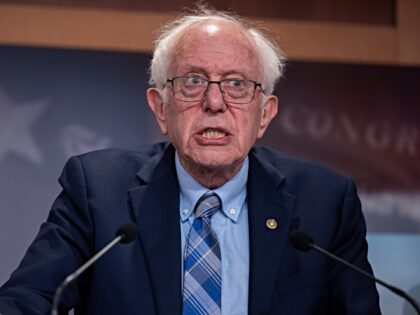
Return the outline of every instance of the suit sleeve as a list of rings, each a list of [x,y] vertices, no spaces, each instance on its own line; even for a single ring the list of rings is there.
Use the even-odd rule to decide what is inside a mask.
[[[86,259],[92,255],[91,244],[93,230],[91,217],[88,205],[88,192],[82,164],[78,157],[73,157],[67,163],[59,180],[63,190],[53,204],[46,222],[41,225],[39,232],[27,251],[18,267],[12,274],[10,278],[0,289],[0,312],[4,315],[37,315],[50,313],[55,290],[67,275],[72,272],[83,263]],[[65,312],[72,308],[77,302],[81,293],[80,289],[87,276],[77,283],[68,287],[62,298],[62,307],[61,311]]]
[[[365,315],[377,315],[381,313],[379,307],[379,298],[374,282],[362,275],[337,262],[332,262],[330,272],[330,285],[331,309],[330,314]],[[336,255],[356,265],[369,273],[373,273],[372,269],[367,259],[366,227],[355,185],[352,181],[349,180],[343,200],[339,223],[332,242],[331,251]]]

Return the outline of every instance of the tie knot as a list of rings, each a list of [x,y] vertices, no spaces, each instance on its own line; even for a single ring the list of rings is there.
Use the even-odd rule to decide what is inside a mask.
[[[195,209],[195,213],[196,217],[203,217],[210,218],[221,206],[221,202],[220,198],[216,193],[212,192],[208,192],[201,196],[199,200],[197,202]]]

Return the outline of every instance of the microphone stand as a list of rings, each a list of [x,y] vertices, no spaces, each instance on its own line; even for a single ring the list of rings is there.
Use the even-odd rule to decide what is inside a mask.
[[[420,315],[420,307],[416,300],[404,291],[396,287],[389,284],[382,280],[375,277],[371,274],[356,266],[329,252],[311,242],[308,242],[307,246],[329,257],[362,274],[383,286],[394,293],[406,299],[413,307],[419,315]]]
[[[105,246],[91,258],[74,272],[67,276],[57,289],[56,289],[53,301],[53,307],[52,305],[51,315],[58,315],[58,308],[61,297],[66,287],[72,282],[76,279],[87,269],[93,264],[100,258],[114,247],[117,243],[127,244],[131,242],[136,238],[138,231],[136,224],[132,223],[126,223],[119,227],[116,233],[116,237],[109,243]]]

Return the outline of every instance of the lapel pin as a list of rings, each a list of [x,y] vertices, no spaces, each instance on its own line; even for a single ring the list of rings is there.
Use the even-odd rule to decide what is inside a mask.
[[[268,229],[273,230],[277,228],[277,223],[275,219],[267,219],[266,224],[266,225]]]

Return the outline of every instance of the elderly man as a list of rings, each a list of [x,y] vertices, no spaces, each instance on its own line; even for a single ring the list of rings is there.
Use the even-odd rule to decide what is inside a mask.
[[[325,168],[289,157],[269,149],[254,147],[256,140],[262,137],[277,112],[278,100],[271,94],[282,70],[283,57],[276,45],[260,32],[238,18],[215,11],[204,10],[195,15],[185,16],[166,27],[157,42],[151,66],[151,81],[153,85],[147,92],[147,98],[163,134],[169,137],[170,143],[144,147],[138,152],[107,150],[70,158],[60,178],[63,190],[54,203],[48,217],[20,265],[0,291],[0,312],[5,315],[24,314],[49,314],[54,291],[63,279],[112,239],[116,226],[131,220],[139,225],[138,240],[127,246],[119,246],[98,262],[64,293],[59,309],[63,314],[74,307],[76,314],[217,314],[354,315],[380,314],[376,289],[373,283],[316,253],[299,253],[288,244],[287,237],[291,231],[300,228],[312,233],[320,245],[370,272],[365,237],[365,226],[354,184],[349,180]]]

